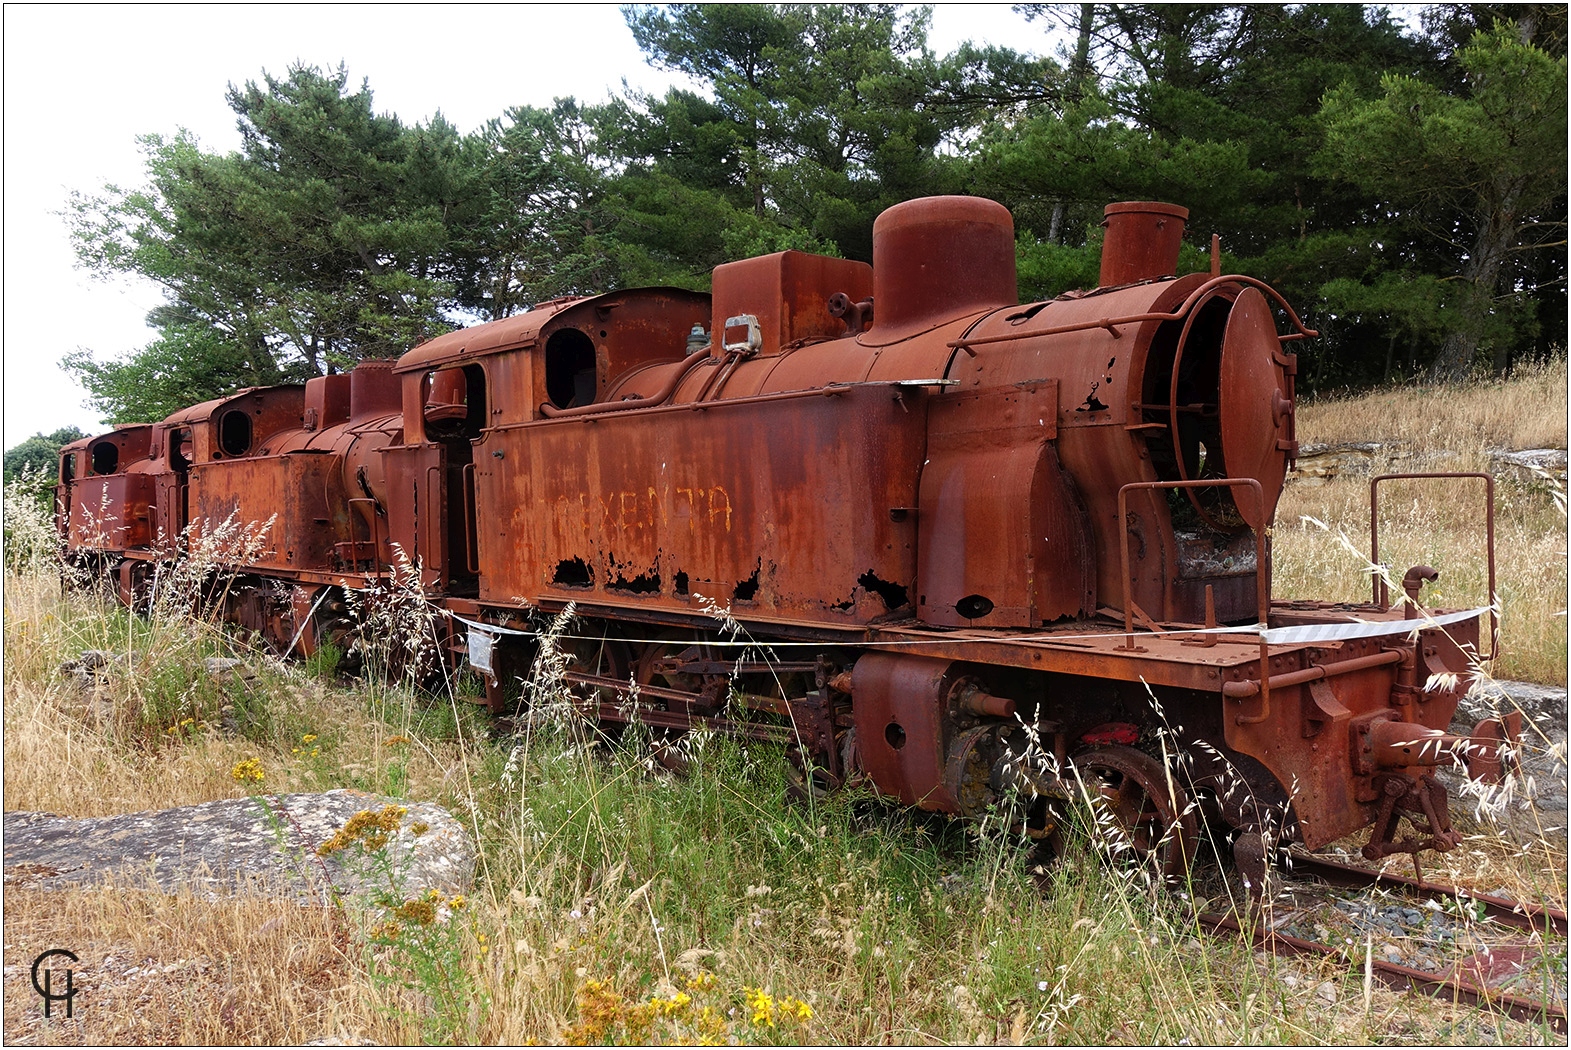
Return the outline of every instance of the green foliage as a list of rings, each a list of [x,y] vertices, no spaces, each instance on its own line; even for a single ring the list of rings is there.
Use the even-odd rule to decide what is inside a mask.
[[[113,419],[158,418],[167,412],[171,390],[180,389],[182,405],[241,387],[298,380],[369,357],[394,356],[447,327],[439,311],[453,302],[454,248],[477,203],[469,145],[438,115],[424,125],[404,126],[395,116],[374,113],[369,86],[350,92],[344,67],[331,74],[297,65],[285,76],[229,88],[228,101],[238,118],[243,150],[225,156],[206,152],[187,133],[143,138],[148,185],[131,191],[108,185],[99,195],[73,194],[68,215],[81,264],[101,276],[132,272],[162,286],[169,303],[149,317],[162,336],[145,350],[101,364],[85,351],[67,362]]]
[[[623,142],[645,146],[641,164],[679,176],[707,159],[708,187],[737,208],[808,233],[802,244],[835,244],[851,258],[871,258],[871,221],[886,206],[911,197],[959,188],[955,170],[935,152],[944,135],[958,128],[956,105],[938,106],[942,71],[926,48],[929,13],[886,5],[679,5],[624,8],[630,29],[652,62],[705,81],[715,95],[712,109],[674,91],[661,103],[642,98],[645,134]],[[688,121],[695,141],[653,133],[648,124],[665,115]]]
[[[62,364],[89,392],[89,400],[110,424],[156,422],[195,402],[248,386],[284,382],[284,375],[275,369],[260,375],[235,343],[217,330],[189,322],[168,324],[153,342],[118,359],[98,361],[90,351],[81,348],[63,355]]]
[[[1512,263],[1526,253],[1564,248],[1567,128],[1566,58],[1557,59],[1521,39],[1517,26],[1501,23],[1455,53],[1466,84],[1466,95],[1450,95],[1439,87],[1410,76],[1390,74],[1381,79],[1381,97],[1367,100],[1347,85],[1327,95],[1322,111],[1327,137],[1318,158],[1325,171],[1383,199],[1402,202],[1390,225],[1411,230],[1452,258],[1460,284],[1433,371],[1439,378],[1462,378],[1472,368],[1475,350],[1491,341],[1510,340],[1531,327],[1532,311],[1526,298],[1515,293],[1522,272]]]
[[[648,284],[704,289],[714,266],[744,256],[792,248],[870,260],[872,221],[888,205],[932,193],[980,193],[1003,201],[1016,216],[1022,296],[1029,299],[1095,283],[1095,230],[1110,200],[1167,200],[1190,208],[1190,240],[1221,234],[1233,268],[1272,281],[1323,335],[1304,349],[1303,389],[1465,371],[1482,349],[1500,370],[1521,354],[1543,356],[1565,341],[1565,8],[1552,5],[1442,5],[1427,11],[1423,36],[1370,5],[1028,4],[1019,9],[1070,34],[1059,61],[969,44],[944,57],[928,50],[929,10],[902,5],[679,4],[624,7],[626,22],[650,63],[695,77],[703,89],[515,107],[465,136],[438,115],[416,125],[374,110],[369,86],[306,66],[228,90],[244,146],[220,157],[182,133],[144,138],[146,186],[73,196],[68,215],[81,264],[101,276],[130,273],[156,281],[169,300],[149,317],[160,336],[143,349],[72,353],[65,362],[114,422],[158,420],[174,408],[244,386],[298,381],[367,357],[398,355],[457,319],[503,318],[547,300]]]
[[[9,485],[14,481],[19,480],[24,472],[31,471],[35,481],[47,487],[52,485],[58,472],[59,460],[59,450],[65,445],[87,436],[75,426],[66,426],[48,434],[40,432],[4,452],[4,484]]]

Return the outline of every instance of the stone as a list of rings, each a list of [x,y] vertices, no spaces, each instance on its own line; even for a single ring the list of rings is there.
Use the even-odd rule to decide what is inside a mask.
[[[208,657],[203,660],[203,671],[213,677],[221,679],[233,675],[245,679],[255,678],[255,673],[245,666],[241,659],[228,657]]]
[[[434,889],[445,895],[468,892],[473,880],[475,848],[463,825],[435,803],[409,802],[347,789],[318,794],[267,795],[99,818],[68,818],[46,813],[10,811],[3,814],[5,885],[49,889],[101,884],[110,876],[172,892],[188,887],[203,896],[231,890],[294,898],[301,903],[325,903],[341,897],[367,899],[382,894],[410,900]],[[361,810],[379,814],[388,804],[407,807],[384,848],[368,856],[359,844],[324,857],[316,852]]]
[[[1502,450],[1496,449],[1489,450],[1492,471],[1498,474],[1514,475],[1527,482],[1556,480],[1563,486],[1567,480],[1567,449]]]
[[[1315,989],[1315,993],[1316,997],[1328,1003],[1335,1003],[1338,997],[1336,988],[1333,982],[1329,981],[1323,981]]]
[[[1564,755],[1567,732],[1567,689],[1560,687],[1502,680],[1478,682],[1459,703],[1449,731],[1461,735],[1469,735],[1477,721],[1519,708],[1525,716],[1522,775],[1509,798],[1480,785],[1470,785],[1459,770],[1440,766],[1435,775],[1451,796],[1453,813],[1472,811],[1477,819],[1486,815],[1500,833],[1524,845],[1544,837],[1562,847],[1566,841],[1567,773]],[[1497,800],[1503,804],[1490,804],[1487,800]]]
[[[1340,475],[1369,476],[1377,462],[1384,468],[1394,461],[1411,458],[1413,453],[1398,442],[1354,442],[1320,443],[1301,443],[1294,468],[1288,475],[1288,480],[1296,485],[1309,486],[1324,484]]]

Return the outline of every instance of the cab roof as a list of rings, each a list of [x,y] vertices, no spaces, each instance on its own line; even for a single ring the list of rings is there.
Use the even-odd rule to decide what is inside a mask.
[[[400,373],[428,370],[458,359],[468,359],[509,350],[526,348],[537,343],[543,327],[568,310],[590,304],[618,301],[630,295],[654,293],[679,297],[709,298],[708,293],[663,286],[657,287],[626,289],[585,297],[565,297],[544,302],[523,313],[447,333],[417,346],[400,357],[393,371]]]

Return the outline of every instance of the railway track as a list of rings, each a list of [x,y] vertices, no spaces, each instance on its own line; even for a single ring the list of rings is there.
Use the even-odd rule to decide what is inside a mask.
[[[1498,968],[1506,971],[1541,954],[1541,936],[1565,937],[1567,913],[1551,907],[1508,900],[1459,888],[1349,865],[1294,850],[1289,871],[1294,878],[1310,878],[1339,887],[1386,888],[1422,902],[1450,902],[1454,908],[1501,928],[1529,934],[1528,939],[1503,942],[1476,952],[1439,973],[1399,964],[1374,953],[1372,936],[1362,945],[1331,945],[1290,934],[1257,918],[1248,926],[1235,915],[1209,913],[1198,916],[1201,927],[1216,936],[1246,936],[1253,945],[1281,956],[1306,956],[1343,963],[1352,973],[1362,972],[1368,982],[1476,1006],[1528,1023],[1546,1024],[1558,1035],[1567,1035],[1567,1011],[1563,1001],[1539,1000],[1490,986],[1499,977]]]

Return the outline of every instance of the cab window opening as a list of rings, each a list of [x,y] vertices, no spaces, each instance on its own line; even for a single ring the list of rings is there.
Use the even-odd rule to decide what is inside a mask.
[[[76,457],[75,452],[61,456],[60,476],[61,482],[68,483],[74,480],[76,461]]]
[[[190,430],[181,430],[169,436],[169,460],[171,469],[178,472],[186,471],[189,467],[192,450],[191,443],[192,439]]]
[[[466,439],[472,441],[478,439],[487,422],[486,380],[484,367],[478,364],[429,372],[423,379],[423,415],[427,437],[432,440]]]
[[[232,457],[244,456],[250,449],[252,441],[252,423],[249,414],[242,410],[231,410],[222,416],[220,422],[220,447],[225,454]]]
[[[546,343],[545,358],[547,395],[552,405],[560,409],[594,403],[597,393],[596,357],[594,343],[587,334],[575,328],[564,328],[553,334]]]
[[[105,441],[92,446],[92,473],[99,475],[107,475],[115,473],[118,466],[119,450],[113,442]]]

